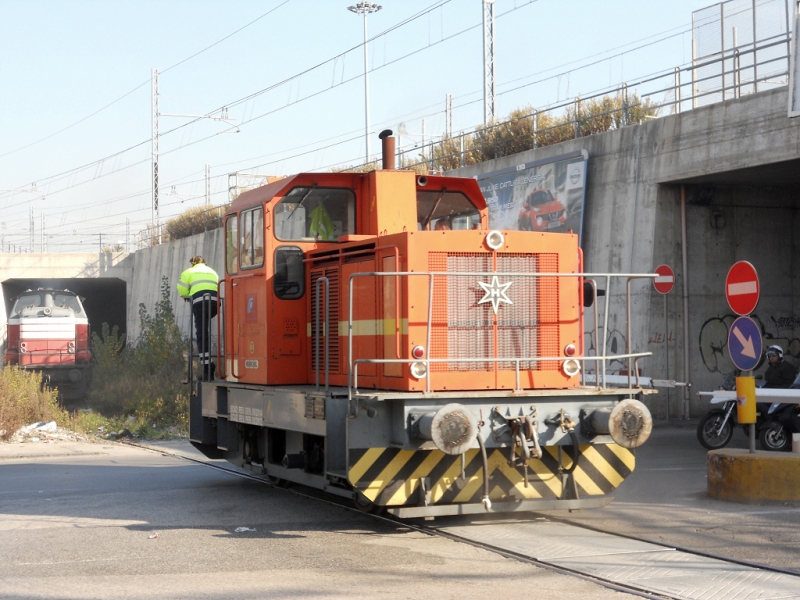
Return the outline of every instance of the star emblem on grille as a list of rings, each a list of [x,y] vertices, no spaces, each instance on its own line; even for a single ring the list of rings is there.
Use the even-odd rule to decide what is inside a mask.
[[[500,303],[503,302],[510,304],[514,304],[507,295],[506,292],[513,282],[504,283],[500,283],[497,276],[493,276],[491,284],[484,283],[479,281],[478,283],[485,292],[484,297],[477,303],[479,304],[491,302],[494,313],[497,314],[498,308]]]

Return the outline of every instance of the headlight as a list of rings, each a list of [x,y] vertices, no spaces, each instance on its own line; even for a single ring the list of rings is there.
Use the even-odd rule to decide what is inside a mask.
[[[580,364],[577,360],[573,359],[565,360],[562,366],[562,370],[565,375],[569,377],[573,377],[579,373],[581,369]]]
[[[19,348],[20,346],[20,352],[25,353],[27,352],[27,346],[26,342],[20,342]]]
[[[537,217],[536,222],[538,226],[541,226],[543,223],[543,219],[541,217]]]
[[[417,379],[421,379],[427,376],[427,365],[423,362],[415,362],[410,365],[410,372],[413,377]]]
[[[486,236],[485,241],[486,245],[492,250],[498,250],[503,247],[504,243],[504,236],[500,231],[494,230],[489,232]]]

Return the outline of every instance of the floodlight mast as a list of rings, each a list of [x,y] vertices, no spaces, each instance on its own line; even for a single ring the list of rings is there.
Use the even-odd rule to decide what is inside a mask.
[[[369,164],[370,150],[369,121],[369,95],[368,72],[367,16],[368,14],[378,12],[383,7],[375,3],[365,1],[361,1],[356,4],[348,7],[348,10],[354,13],[363,15],[364,31],[364,70],[365,92],[365,156],[365,164]]]

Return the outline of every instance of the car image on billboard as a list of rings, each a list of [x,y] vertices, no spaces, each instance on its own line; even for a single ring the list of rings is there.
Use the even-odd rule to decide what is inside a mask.
[[[566,208],[547,188],[535,191],[528,195],[524,202],[518,218],[518,229],[525,231],[545,231],[563,227],[566,222]]]
[[[567,154],[521,164],[490,172],[480,174],[476,177],[486,200],[489,216],[489,225],[491,229],[562,233],[573,233],[582,237],[585,190],[585,178],[588,153],[585,149]]]

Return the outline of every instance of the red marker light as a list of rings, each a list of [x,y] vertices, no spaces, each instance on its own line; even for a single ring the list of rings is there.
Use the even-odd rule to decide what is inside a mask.
[[[564,352],[566,356],[571,357],[575,355],[576,353],[576,349],[575,345],[571,344],[570,344],[565,347]]]
[[[425,354],[425,349],[421,346],[415,346],[412,350],[411,354],[412,354],[412,358],[419,359],[423,358]]]

